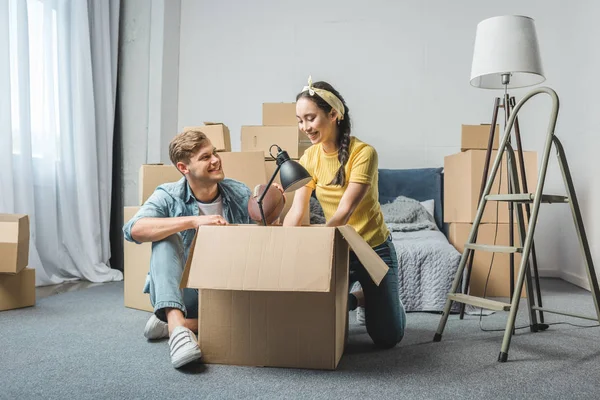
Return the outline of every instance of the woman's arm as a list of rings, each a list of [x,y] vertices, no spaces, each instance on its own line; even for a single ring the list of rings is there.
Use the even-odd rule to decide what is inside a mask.
[[[227,223],[223,217],[219,215],[209,215],[205,216],[172,217],[162,218],[153,218],[149,217],[141,218],[136,222],[131,229],[131,235],[134,240],[138,242],[154,242],[159,241],[167,237],[179,232],[190,229],[196,229],[202,225],[226,225]]]
[[[326,226],[334,227],[346,225],[351,216],[366,194],[371,184],[367,184],[352,182],[350,182],[341,199],[337,209],[331,219],[327,222]]]
[[[300,226],[302,221],[303,217],[308,210],[310,202],[310,198],[312,193],[312,188],[305,186],[295,191],[292,205],[285,218],[282,226]]]

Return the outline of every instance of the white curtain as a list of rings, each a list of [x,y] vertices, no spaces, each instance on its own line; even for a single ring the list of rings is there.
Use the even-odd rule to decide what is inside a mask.
[[[29,214],[31,235],[29,266],[36,269],[36,286],[81,279],[97,282],[122,280],[122,273],[109,267],[110,252],[109,231],[111,195],[112,153],[117,71],[119,0],[0,0],[0,213]]]

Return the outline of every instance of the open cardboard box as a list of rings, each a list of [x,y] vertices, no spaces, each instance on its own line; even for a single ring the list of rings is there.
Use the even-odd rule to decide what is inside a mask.
[[[336,369],[344,349],[348,314],[347,303],[349,286],[348,265],[350,247],[354,251],[376,284],[380,283],[389,268],[351,226],[334,227],[321,226],[301,227],[231,225],[226,226],[204,226],[198,229],[182,279],[181,287],[199,288],[199,319],[198,338],[204,361],[210,363],[259,366],[329,369]]]

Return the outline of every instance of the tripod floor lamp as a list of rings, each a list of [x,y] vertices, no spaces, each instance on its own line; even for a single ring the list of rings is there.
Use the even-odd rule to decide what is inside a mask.
[[[505,127],[516,102],[514,97],[509,96],[508,89],[525,87],[539,84],[545,80],[541,60],[534,20],[524,16],[509,15],[489,18],[479,23],[477,27],[470,81],[472,86],[485,89],[504,89],[503,98],[495,97],[492,114],[490,132],[480,190],[479,200],[481,200],[488,177],[495,131],[499,110],[503,108]],[[521,193],[529,193],[526,177],[521,138],[518,120],[515,118],[514,127],[518,166],[521,178]],[[541,296],[535,246],[532,244],[531,264],[535,281],[537,303],[541,308]],[[513,204],[509,202],[509,246],[514,246],[514,221]],[[468,293],[474,256],[472,252],[468,260],[463,292]],[[515,276],[514,263],[514,254],[510,253],[510,296],[513,297]],[[511,161],[507,160],[508,171],[507,176],[509,194],[511,192]],[[529,204],[525,204],[526,220],[529,221],[531,213]],[[465,305],[461,303],[460,318],[464,317]],[[539,311],[539,322],[544,323],[542,311]],[[512,132],[508,131],[508,141],[510,144]]]

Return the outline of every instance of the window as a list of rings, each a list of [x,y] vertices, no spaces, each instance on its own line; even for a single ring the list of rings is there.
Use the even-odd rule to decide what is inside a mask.
[[[60,128],[58,70],[58,51],[57,10],[40,0],[27,0],[27,29],[25,29],[25,22],[17,9],[19,0],[10,0],[9,7],[11,107],[13,154],[21,154],[23,145],[28,142],[28,127],[30,128],[32,156],[37,157],[57,157],[59,148]],[[27,57],[30,61],[27,69]]]

